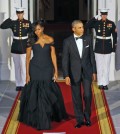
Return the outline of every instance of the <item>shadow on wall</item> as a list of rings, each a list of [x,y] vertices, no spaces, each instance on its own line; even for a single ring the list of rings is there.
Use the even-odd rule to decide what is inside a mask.
[[[10,68],[7,66],[11,63],[10,59],[11,59],[10,55],[11,41],[10,37],[11,39],[11,34],[9,33],[11,33],[9,29],[4,29],[6,30],[0,29],[0,80],[10,80]],[[4,18],[4,13],[0,13],[0,24],[3,22]]]

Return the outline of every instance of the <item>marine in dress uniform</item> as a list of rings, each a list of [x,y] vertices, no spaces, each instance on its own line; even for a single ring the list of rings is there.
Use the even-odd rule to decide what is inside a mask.
[[[31,30],[31,22],[23,18],[24,14],[24,9],[22,8],[16,8],[16,14],[18,18],[17,20],[13,20],[9,18],[4,21],[0,26],[0,28],[5,29],[10,28],[12,30],[13,34],[13,40],[12,44],[11,51],[12,54],[15,67],[15,71],[16,87],[16,91],[18,91],[22,89],[25,84],[26,78],[26,51],[28,36],[28,34]]]
[[[110,68],[111,54],[113,52],[115,52],[117,40],[117,36],[116,27],[113,21],[107,19],[108,9],[102,9],[100,10],[101,14],[101,18],[102,19],[98,20],[98,15],[94,17],[86,23],[86,27],[87,29],[94,28],[96,33],[96,37],[95,48],[95,56],[97,68],[97,77],[98,85],[99,89],[102,89],[107,90],[108,89],[107,85],[109,84],[109,72]],[[111,36],[112,34],[113,40],[112,42]]]

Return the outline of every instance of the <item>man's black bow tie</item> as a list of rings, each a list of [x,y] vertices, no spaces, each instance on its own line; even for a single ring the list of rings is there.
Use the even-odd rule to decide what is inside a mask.
[[[82,39],[82,36],[78,37],[75,37],[76,40],[81,39]]]

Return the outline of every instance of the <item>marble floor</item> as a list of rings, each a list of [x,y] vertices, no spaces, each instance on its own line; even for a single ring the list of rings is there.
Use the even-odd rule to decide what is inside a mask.
[[[1,133],[5,123],[8,116],[13,103],[15,98],[17,94],[17,92],[15,90],[15,83],[10,81],[0,81],[0,133]],[[120,134],[120,81],[113,81],[115,82],[110,82],[109,86],[109,90],[105,91],[106,98],[109,105],[110,112],[113,120],[114,125],[116,132],[116,134]]]

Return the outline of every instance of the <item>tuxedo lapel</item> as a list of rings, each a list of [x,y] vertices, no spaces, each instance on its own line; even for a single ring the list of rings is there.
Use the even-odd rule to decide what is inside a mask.
[[[75,41],[74,36],[72,36],[71,39],[72,43],[71,43],[73,50],[76,55],[80,57],[79,53],[76,42]]]
[[[83,46],[82,57],[83,57],[85,52],[87,41],[84,35],[83,40]]]

